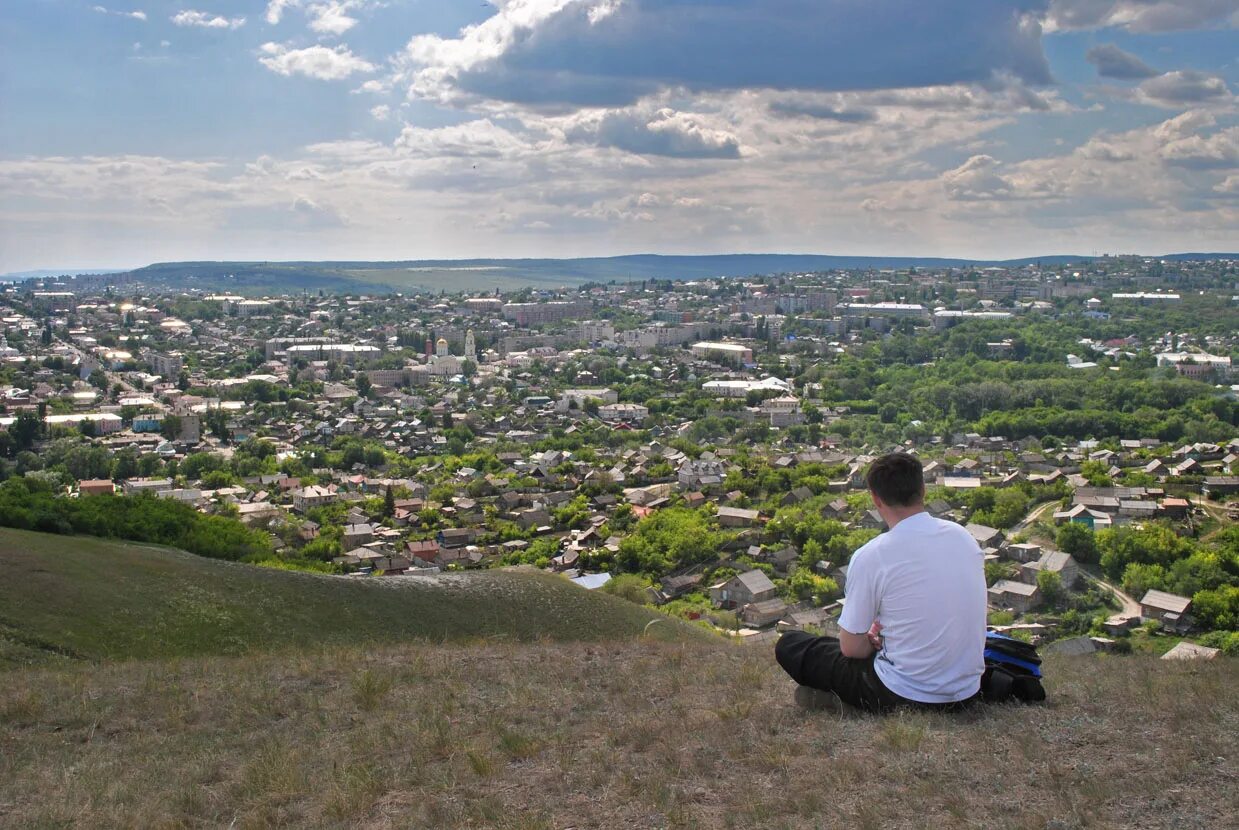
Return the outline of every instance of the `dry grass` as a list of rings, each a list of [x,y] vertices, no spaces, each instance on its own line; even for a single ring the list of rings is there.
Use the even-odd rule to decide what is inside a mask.
[[[963,716],[907,714],[885,720],[802,712],[791,705],[792,687],[765,649],[632,642],[620,644],[502,643],[323,649],[297,654],[136,662],[0,673],[0,827],[76,827],[667,828],[959,827],[964,828],[1182,828],[1236,826],[1236,663],[1175,664],[1144,658],[1059,660],[1048,663],[1051,703],[1042,707],[996,707]]]

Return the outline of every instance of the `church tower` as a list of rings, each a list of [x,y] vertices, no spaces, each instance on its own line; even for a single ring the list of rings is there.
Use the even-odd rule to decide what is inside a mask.
[[[467,331],[465,338],[464,358],[476,362],[477,360],[477,355],[475,337],[471,329]]]

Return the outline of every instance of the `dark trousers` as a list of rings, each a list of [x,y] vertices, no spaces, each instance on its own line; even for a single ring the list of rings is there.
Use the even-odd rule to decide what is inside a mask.
[[[973,699],[961,702],[941,704],[917,702],[901,697],[885,687],[874,670],[874,655],[859,659],[843,656],[837,637],[815,637],[801,631],[788,631],[782,635],[776,645],[775,654],[777,662],[797,684],[829,692],[834,692],[844,703],[867,712],[884,713],[903,707],[932,710],[952,711],[971,703]]]

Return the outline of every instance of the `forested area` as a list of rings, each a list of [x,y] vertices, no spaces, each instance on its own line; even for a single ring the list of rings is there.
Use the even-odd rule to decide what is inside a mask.
[[[230,516],[204,514],[181,502],[148,494],[136,496],[94,495],[71,498],[58,497],[56,491],[46,483],[33,478],[15,478],[0,484],[0,526],[67,535],[79,534],[172,546],[209,558],[259,562],[273,558],[272,540],[268,534],[248,528]]]

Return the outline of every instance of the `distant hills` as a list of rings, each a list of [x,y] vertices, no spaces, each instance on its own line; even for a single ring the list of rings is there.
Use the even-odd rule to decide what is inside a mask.
[[[960,258],[841,256],[808,254],[638,255],[561,259],[490,259],[393,261],[193,262],[156,263],[142,268],[110,274],[116,283],[177,290],[196,289],[254,295],[308,292],[359,293],[486,291],[570,287],[590,282],[625,282],[652,279],[690,280],[714,277],[743,277],[761,274],[845,270],[986,267],[1015,267],[1037,263],[1052,265],[1090,262],[1098,257],[1059,254],[1008,260],[973,260]],[[1158,258],[1173,261],[1239,258],[1234,253],[1175,253]],[[53,275],[45,270],[5,276],[24,278]]]

